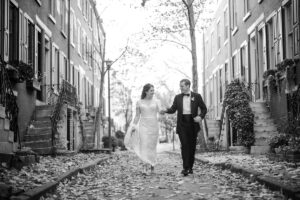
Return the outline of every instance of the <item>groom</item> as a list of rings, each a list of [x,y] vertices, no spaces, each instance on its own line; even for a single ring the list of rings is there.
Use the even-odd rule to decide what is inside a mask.
[[[180,86],[181,94],[176,95],[173,102],[173,105],[168,109],[161,111],[161,114],[167,113],[172,114],[177,111],[177,124],[176,131],[179,137],[181,144],[181,152],[183,163],[183,169],[181,173],[185,176],[189,174],[193,174],[193,168],[196,146],[197,134],[200,130],[200,126],[199,124],[205,116],[207,112],[206,106],[202,99],[201,95],[190,91],[190,87],[191,83],[188,79],[184,79],[180,81]],[[199,107],[201,111],[199,115],[198,113]]]

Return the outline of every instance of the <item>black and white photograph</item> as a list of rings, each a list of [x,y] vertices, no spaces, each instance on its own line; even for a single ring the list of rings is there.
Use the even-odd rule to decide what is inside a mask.
[[[0,0],[0,200],[300,200],[300,0]]]

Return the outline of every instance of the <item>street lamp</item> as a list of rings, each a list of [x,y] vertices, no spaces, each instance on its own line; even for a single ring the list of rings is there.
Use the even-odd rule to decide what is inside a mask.
[[[110,105],[110,71],[111,65],[114,63],[110,60],[106,60],[105,62],[107,67],[108,81],[108,134],[109,140],[108,145],[110,150],[112,146],[111,141],[111,120]]]

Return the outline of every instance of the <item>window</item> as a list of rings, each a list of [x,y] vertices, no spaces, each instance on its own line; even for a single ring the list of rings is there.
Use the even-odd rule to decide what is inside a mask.
[[[59,70],[60,62],[59,57],[60,59],[59,50],[54,44],[52,47],[52,65],[51,70],[52,86],[57,92],[59,89],[58,85],[59,83]]]
[[[228,33],[229,29],[228,31],[229,26],[228,21],[228,8],[226,8],[224,12],[224,40],[226,41],[228,38]]]
[[[73,10],[70,14],[70,41],[73,46],[74,44],[74,33],[75,31],[74,26],[75,16]]]
[[[222,102],[223,96],[223,85],[222,72],[223,70],[221,69],[223,68],[219,69],[219,101]]]
[[[76,38],[77,34],[76,36],[77,32],[76,27],[76,18],[74,12],[73,15],[73,23],[70,25],[74,27],[72,28],[73,32],[73,36],[72,34],[74,46],[75,48],[76,42],[77,36]]]
[[[64,56],[63,58],[64,72],[64,79],[68,81],[69,83],[70,79],[70,71],[67,58]]]
[[[266,36],[267,44],[267,49],[268,55],[267,62],[268,66],[267,64],[267,69],[271,69],[275,68],[274,55],[273,40],[274,36],[273,31],[273,21],[271,18],[267,23],[266,32],[267,30],[267,38]]]
[[[298,55],[300,52],[300,41],[299,24],[299,0],[293,0],[293,27],[294,31],[293,40],[294,52],[294,56]]]
[[[248,82],[248,68],[246,62],[247,61],[246,46],[243,46],[240,50],[241,66],[241,77],[243,81]]]
[[[213,42],[214,40],[213,39],[214,35],[213,37],[213,32],[212,31],[211,36],[210,40],[211,38],[210,44],[211,42],[210,47],[210,59],[214,58],[213,57]]]
[[[237,10],[236,1],[238,0],[232,0],[232,11],[231,15],[232,21],[232,31],[237,28]]]
[[[15,61],[19,59],[19,47],[18,49],[19,43],[18,44],[19,39],[19,25],[18,21],[19,15],[18,8],[12,3],[10,3],[9,8],[9,47],[8,45],[9,51],[9,61]]]
[[[220,27],[220,21],[218,21],[217,26],[217,46],[218,52],[220,50],[221,46],[221,42]]]
[[[67,12],[68,14],[67,9],[67,1],[65,0],[61,0],[61,29],[65,37],[66,37],[67,30],[68,18],[66,17],[68,16]]]
[[[235,76],[237,72],[236,66],[237,68],[236,62],[237,58],[236,60],[236,56],[235,54],[232,58],[232,77],[234,80],[236,76]]]
[[[81,39],[81,55],[84,60],[85,60],[85,55],[86,57],[85,52],[85,42],[86,34],[83,30],[82,28],[81,32],[82,30]]]
[[[285,5],[284,10],[283,8],[284,14],[284,32],[285,48],[284,57],[287,58],[292,58],[293,54],[293,27],[292,12],[292,8],[291,3],[287,3],[289,4]]]
[[[229,83],[229,76],[228,67],[228,63],[225,63],[225,68],[224,66],[225,72],[225,76],[224,74],[225,80],[224,79],[225,85],[226,88]]]
[[[49,5],[50,11],[50,15],[53,15],[51,16],[55,18],[56,14],[56,13],[55,9],[56,11],[56,0],[51,0],[49,1],[50,3],[50,7]]]
[[[244,0],[244,16],[248,14],[249,10],[249,0]]]
[[[78,47],[77,51],[78,49],[78,54],[81,55],[81,40],[82,42],[81,37],[81,25],[79,21],[78,20],[77,33],[78,33],[77,36],[77,49]]]

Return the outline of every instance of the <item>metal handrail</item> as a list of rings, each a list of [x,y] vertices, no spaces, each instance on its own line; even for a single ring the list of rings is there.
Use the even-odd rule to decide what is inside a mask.
[[[7,119],[9,119],[10,123],[10,130],[14,132],[14,140],[16,143],[17,139],[20,146],[21,144],[18,123],[18,115],[19,109],[16,101],[16,97],[13,92],[11,82],[10,82],[6,67],[7,63],[3,60],[1,56],[0,57],[0,104],[4,106],[5,108],[5,114]]]

